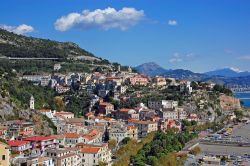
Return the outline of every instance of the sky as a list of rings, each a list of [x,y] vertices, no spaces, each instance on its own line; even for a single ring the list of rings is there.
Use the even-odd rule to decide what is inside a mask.
[[[97,56],[110,60],[112,62],[118,62],[124,65],[133,66],[148,62],[155,62],[163,67],[167,69],[187,69],[197,72],[203,72],[228,67],[236,68],[239,70],[246,70],[250,71],[250,1],[246,0],[1,0],[0,5],[0,27],[18,34],[61,41],[68,41],[75,42],[83,48],[93,53]]]

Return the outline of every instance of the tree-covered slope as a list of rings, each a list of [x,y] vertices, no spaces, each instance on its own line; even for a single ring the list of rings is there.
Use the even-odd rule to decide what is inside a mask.
[[[2,29],[0,29],[0,56],[13,57],[39,58],[67,58],[79,56],[84,56],[91,57],[95,58],[93,54],[79,47],[77,44],[69,42],[61,42],[45,39],[41,39],[19,35],[16,34]]]

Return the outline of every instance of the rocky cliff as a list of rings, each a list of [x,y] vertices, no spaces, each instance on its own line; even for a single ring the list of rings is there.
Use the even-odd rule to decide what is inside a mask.
[[[241,110],[241,107],[240,100],[236,98],[230,96],[222,95],[220,97],[220,105],[222,109],[222,110],[226,111],[233,110]]]
[[[49,126],[51,125],[49,121],[40,114],[37,110],[23,109],[20,108],[13,102],[11,100],[8,96],[4,97],[3,98],[0,94],[0,123],[5,121],[12,120],[24,120],[33,122],[35,134],[40,135],[48,135],[53,134],[53,129]]]

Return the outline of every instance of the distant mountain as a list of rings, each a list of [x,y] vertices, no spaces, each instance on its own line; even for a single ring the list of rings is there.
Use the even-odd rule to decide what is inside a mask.
[[[148,62],[150,63],[145,63],[134,68],[140,73],[143,74],[150,76],[154,76],[158,75],[166,77],[172,77],[178,79],[198,80],[202,79],[204,76],[203,74],[195,73],[191,71],[187,70],[180,69],[170,70],[165,69],[157,64],[153,62]]]
[[[161,75],[160,76],[176,78],[176,79],[183,80],[199,81],[212,82],[223,85],[230,86],[238,85],[241,86],[250,86],[250,76],[249,72],[244,72],[237,70],[230,68],[232,69],[223,69],[205,73],[195,73],[189,70],[180,69],[170,70],[165,69],[153,62],[149,62],[151,63],[145,63],[134,68],[139,72],[139,73],[151,76]]]
[[[9,32],[0,28],[0,57],[4,57],[35,58],[60,58],[62,59],[80,57],[90,60],[95,60],[95,59],[99,60],[93,54],[81,48],[76,44],[71,42],[61,42],[45,39],[34,38],[16,34],[11,32]]]
[[[250,76],[250,72],[244,71],[240,71],[239,69],[233,68],[223,68],[225,69],[220,69],[212,71],[210,71],[203,74],[205,74],[209,76],[217,76],[232,77],[239,77]]]
[[[163,68],[157,64],[153,62],[148,62],[150,63],[145,63],[140,65],[136,67],[135,66],[136,71],[142,74],[148,75],[149,76],[164,75],[164,74],[167,70]]]
[[[163,75],[163,76],[168,77],[176,78],[177,79],[181,79],[179,80],[184,79],[197,81],[201,80],[206,77],[206,75],[198,73],[195,73],[189,70],[180,69],[177,69],[173,70],[167,70]]]

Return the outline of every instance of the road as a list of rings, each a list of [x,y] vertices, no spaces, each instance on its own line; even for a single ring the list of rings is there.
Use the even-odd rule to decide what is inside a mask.
[[[250,148],[248,147],[235,146],[234,144],[233,146],[227,145],[228,146],[220,145],[211,145],[200,143],[199,147],[200,146],[203,153],[208,154],[206,153],[217,154],[221,154],[236,155],[241,156],[245,154],[249,154],[250,156]],[[241,137],[245,139],[246,140],[250,140],[250,124],[245,125],[245,124],[243,125],[239,125],[235,126],[231,135],[233,137]]]
[[[231,146],[215,145],[210,145],[200,144],[199,146],[204,154],[221,155],[230,155],[243,156],[245,154],[250,154],[250,148],[248,147]]]

